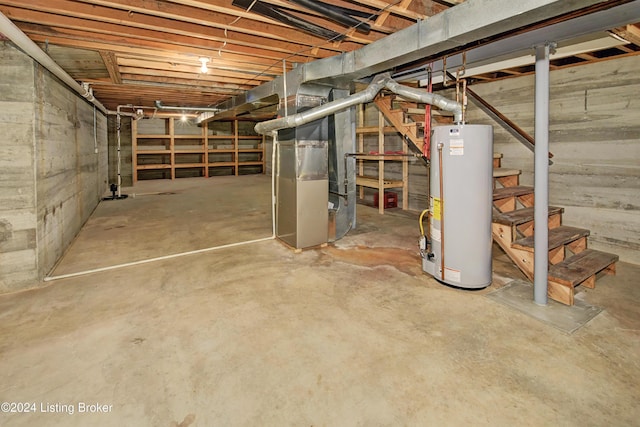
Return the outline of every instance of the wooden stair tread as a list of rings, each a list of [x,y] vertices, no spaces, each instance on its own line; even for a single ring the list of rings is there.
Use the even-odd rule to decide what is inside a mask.
[[[534,190],[533,187],[527,186],[514,186],[510,187],[497,188],[493,190],[493,200],[499,200],[512,197],[516,197],[529,194],[533,194]]]
[[[587,237],[590,233],[589,229],[584,229],[567,226],[561,226],[549,230],[548,239],[548,245],[549,249],[554,249],[583,237]],[[533,252],[534,248],[534,235],[516,240],[512,243],[512,247],[528,251]]]
[[[405,142],[407,142],[409,146],[413,145],[421,152],[424,144],[424,139],[417,136],[417,129],[418,127],[416,123],[404,123],[404,114],[403,110],[396,110],[392,109],[392,101],[391,97],[377,97],[374,101],[380,111],[391,125],[404,137]]]
[[[549,280],[558,283],[573,287],[579,284],[619,260],[618,255],[612,254],[591,249],[587,249],[572,256],[557,264],[550,267],[548,276]]]
[[[516,175],[520,175],[521,171],[517,169],[493,168],[493,177],[496,178],[511,176]]]
[[[518,209],[513,211],[505,212],[500,212],[494,211],[492,222],[510,226],[523,224],[534,220],[534,207],[528,207],[526,208]],[[565,208],[549,206],[548,210],[549,216],[557,214],[562,214]]]

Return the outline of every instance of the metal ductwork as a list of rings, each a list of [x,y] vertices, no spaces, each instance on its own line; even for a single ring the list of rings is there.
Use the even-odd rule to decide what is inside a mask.
[[[454,116],[454,122],[460,124],[463,120],[463,110],[462,105],[458,102],[427,91],[402,85],[391,79],[389,79],[386,84],[386,88],[398,95],[417,102],[434,105],[445,111],[453,112]]]
[[[276,119],[259,123],[255,127],[255,131],[260,134],[272,133],[279,142],[277,167],[278,197],[277,222],[277,237],[294,247],[299,248],[325,243],[327,238],[335,240],[344,236],[356,223],[355,213],[356,191],[354,162],[342,162],[346,154],[354,150],[355,133],[353,112],[350,107],[372,101],[380,91],[386,88],[406,98],[435,105],[454,113],[457,122],[462,122],[462,107],[459,103],[421,90],[408,88],[392,80],[388,72],[375,76],[365,90],[349,96],[347,89],[327,91],[322,85],[303,85],[297,90],[294,107],[298,112]],[[327,235],[327,230],[321,225],[328,222],[333,231]],[[327,218],[327,204],[331,213]]]
[[[265,134],[279,130],[297,127],[327,116],[341,110],[373,100],[379,91],[383,89],[390,78],[389,73],[376,76],[366,89],[362,91],[345,98],[339,99],[305,111],[303,112],[279,118],[259,123],[255,127],[255,131],[260,134]]]
[[[369,102],[384,88],[405,98],[419,102],[437,106],[443,110],[453,112],[455,123],[462,123],[462,105],[457,102],[427,91],[408,87],[395,82],[387,72],[376,76],[366,89],[345,98],[339,99],[299,113],[259,123],[255,127],[255,131],[260,134],[265,134],[279,130],[297,127],[353,106]]]
[[[275,97],[286,98],[282,90],[285,78],[289,87],[312,82],[343,87],[351,82],[414,63],[424,64],[427,58],[439,59],[449,51],[449,63],[453,63],[451,52],[467,51],[467,67],[471,66],[471,57],[475,63],[486,63],[506,53],[522,49],[528,49],[546,40],[566,40],[580,35],[630,22],[633,16],[638,16],[639,2],[591,0],[524,0],[517,2],[510,0],[493,0],[489,2],[468,0],[440,13],[356,50],[302,64],[286,74],[217,105],[221,109],[219,114],[204,113],[199,116],[198,123],[220,119],[256,108],[252,104]],[[511,30],[520,29],[556,17],[582,16],[578,19],[572,19],[552,25],[557,30],[550,35],[546,28],[485,44],[478,48],[478,40],[487,41]],[[606,8],[602,11],[592,14],[588,11],[593,7]],[[419,70],[424,71],[425,67],[421,65]],[[536,36],[532,41],[529,36]]]
[[[155,105],[158,111],[178,111],[182,112],[186,111],[209,112],[216,112],[220,111],[219,108],[211,107],[191,107],[169,106],[163,105],[160,100],[156,100]]]
[[[30,39],[8,18],[4,14],[0,13],[0,32],[12,41],[17,46],[32,58],[61,80],[68,86],[90,102],[106,115],[108,111],[93,95],[91,91],[87,86],[80,84],[65,71],[36,44]]]

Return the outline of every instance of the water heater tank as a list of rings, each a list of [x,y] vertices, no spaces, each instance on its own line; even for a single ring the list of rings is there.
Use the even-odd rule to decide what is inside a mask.
[[[463,288],[475,289],[487,287],[492,281],[492,237],[491,230],[492,214],[493,128],[489,125],[462,125],[436,126],[431,141],[430,196],[428,237],[429,245],[423,256],[423,270],[441,282]]]

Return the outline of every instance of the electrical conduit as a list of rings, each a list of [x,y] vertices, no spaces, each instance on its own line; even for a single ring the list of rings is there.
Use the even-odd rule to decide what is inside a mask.
[[[11,40],[15,44],[32,58],[56,76],[72,89],[78,93],[98,108],[103,114],[108,114],[108,110],[94,97],[90,90],[80,84],[65,71],[36,44],[30,39],[8,18],[0,12],[0,32]]]
[[[443,190],[444,190],[443,179],[443,143],[438,143],[437,147],[438,151],[439,171],[439,187],[440,209],[440,238],[441,254],[440,261],[441,267],[441,280],[445,281],[445,218]]]

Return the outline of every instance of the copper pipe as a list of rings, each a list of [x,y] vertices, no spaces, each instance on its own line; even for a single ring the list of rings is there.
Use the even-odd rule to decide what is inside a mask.
[[[445,243],[444,239],[445,235],[444,224],[444,208],[443,185],[443,159],[442,155],[443,147],[444,143],[438,143],[437,150],[438,148],[439,176],[439,185],[440,207],[440,243],[441,249],[441,277],[444,282],[445,279]]]

